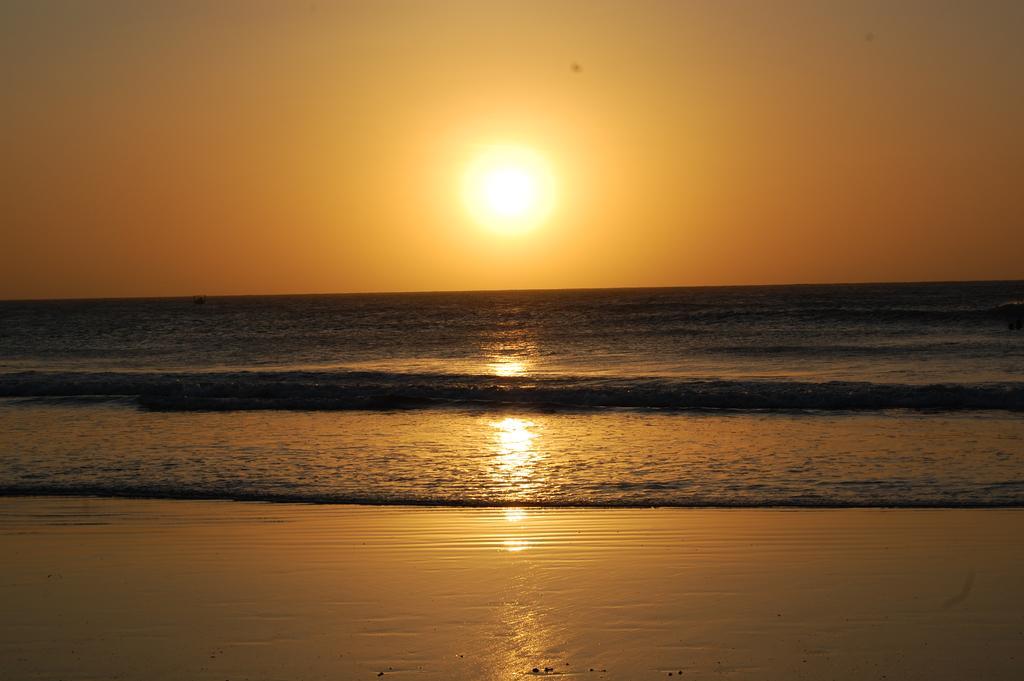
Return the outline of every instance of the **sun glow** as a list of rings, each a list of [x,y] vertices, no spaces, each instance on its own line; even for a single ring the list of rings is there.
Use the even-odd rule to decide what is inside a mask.
[[[463,180],[463,197],[470,214],[476,222],[497,232],[516,233],[527,231],[543,223],[549,218],[555,204],[555,181],[549,165],[541,155],[529,148],[510,145],[488,147],[470,165]]]

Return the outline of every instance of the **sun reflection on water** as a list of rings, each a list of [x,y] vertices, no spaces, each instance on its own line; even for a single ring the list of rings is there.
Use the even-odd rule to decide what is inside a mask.
[[[498,358],[487,365],[488,370],[494,375],[500,377],[516,377],[526,375],[528,368],[526,362],[514,360],[506,358]]]
[[[495,430],[493,448],[496,466],[492,473],[492,478],[504,486],[506,493],[526,492],[538,482],[533,479],[535,467],[540,457],[534,443],[539,434],[530,429],[536,427],[532,421],[511,417],[490,424]]]
[[[539,348],[531,330],[513,321],[522,313],[509,312],[511,321],[500,325],[490,333],[481,346],[484,359],[483,366],[489,374],[502,378],[511,378],[529,376],[536,368],[536,362],[540,355]]]
[[[498,430],[498,437],[501,453],[515,452],[520,453],[527,452],[532,449],[531,442],[538,435],[529,429],[536,426],[535,422],[513,417],[507,417],[502,420],[491,424]]]

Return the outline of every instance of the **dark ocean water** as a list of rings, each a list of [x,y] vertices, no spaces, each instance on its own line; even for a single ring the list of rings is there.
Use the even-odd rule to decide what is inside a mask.
[[[1008,324],[1024,313],[1024,282],[954,284],[772,287],[210,298],[203,306],[181,299],[0,303],[0,395],[21,397],[126,396],[151,409],[285,408],[364,409],[445,405],[512,403],[525,406],[780,409],[964,408],[979,409],[1024,409],[1024,334],[1008,330]]]
[[[0,489],[9,493],[93,492],[346,501],[474,503],[489,501],[532,503],[832,503],[1017,505],[1024,502],[1024,332],[1008,328],[1024,314],[1024,281],[975,283],[344,295],[212,298],[199,306],[190,299],[0,302],[0,421],[8,433],[0,442]],[[493,448],[493,426],[533,447],[545,443],[543,478],[559,482],[544,489],[502,481],[472,456],[501,458],[501,440]],[[702,479],[687,464],[686,434],[703,427],[699,448],[713,454]],[[810,487],[827,460],[846,462],[828,475],[849,474],[854,483],[825,490]],[[958,456],[992,474],[949,480],[928,459],[950,468]],[[857,418],[864,433],[837,448],[826,435]],[[604,434],[583,466],[575,448],[595,428]],[[882,466],[873,488],[850,466],[861,459]],[[813,449],[776,432],[780,428],[794,435],[809,427],[819,440]],[[306,473],[274,462],[297,450],[307,461]],[[960,435],[940,445],[929,440],[929,423]],[[348,429],[326,444],[314,434],[343,421]],[[468,485],[443,485],[460,465],[471,479]],[[649,479],[633,475],[650,456],[657,460]],[[872,435],[889,428],[896,446],[888,449]],[[342,451],[333,477],[318,465]],[[705,428],[708,418],[726,417],[730,428]],[[641,424],[654,436],[625,435]],[[223,435],[244,422],[249,434]],[[441,435],[415,443],[439,424]],[[253,412],[282,415],[252,422]],[[913,422],[917,442],[899,425]],[[126,434],[111,424],[133,423]],[[424,414],[401,422],[395,414]],[[532,431],[543,420],[544,439]],[[266,436],[250,443],[254,428]],[[30,435],[45,427],[49,438]]]

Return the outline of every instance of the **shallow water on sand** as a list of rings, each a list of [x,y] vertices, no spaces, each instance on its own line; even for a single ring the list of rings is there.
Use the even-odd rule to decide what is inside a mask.
[[[599,413],[476,412],[439,410],[400,412],[148,412],[115,405],[0,404],[0,494],[81,494],[387,504],[519,505],[906,506],[1010,506],[1024,504],[1024,427],[1019,415],[996,412],[930,414],[904,411],[820,414],[786,413],[710,413],[672,414],[613,410]]]
[[[683,671],[683,679],[1016,679],[1023,654],[1024,583],[1019,578],[1024,512],[1009,510],[956,510],[430,509],[209,502],[72,499],[0,499],[0,549],[7,558],[0,587],[0,669],[16,679],[332,679],[343,678],[532,679],[532,669],[587,679],[658,679]]]

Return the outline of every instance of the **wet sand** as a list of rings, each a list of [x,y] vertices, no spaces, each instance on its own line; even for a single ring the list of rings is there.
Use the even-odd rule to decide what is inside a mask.
[[[721,679],[1016,679],[1024,658],[1024,510],[943,510],[465,509],[299,505],[200,501],[0,498],[0,671],[9,679],[376,679],[518,679],[557,674],[591,679]]]

